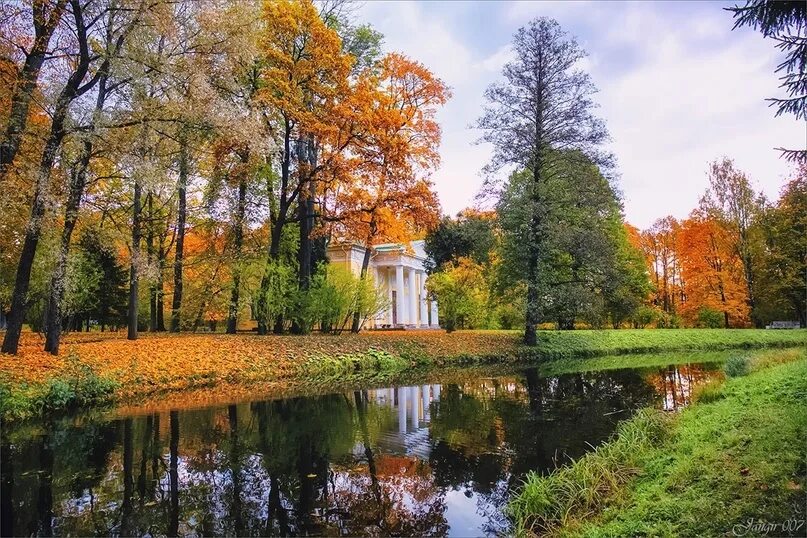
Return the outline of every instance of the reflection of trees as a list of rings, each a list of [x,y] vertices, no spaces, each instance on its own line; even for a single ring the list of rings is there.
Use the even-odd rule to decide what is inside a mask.
[[[170,537],[178,536],[179,504],[179,480],[178,476],[179,454],[179,420],[177,411],[171,411],[169,414],[170,437],[169,450],[169,477],[170,499],[169,519],[167,534]]]
[[[14,489],[14,480],[12,447],[8,435],[8,426],[0,415],[0,535],[5,537],[14,535],[14,518],[15,516],[13,499]]]
[[[672,365],[654,372],[648,376],[648,380],[655,388],[661,403],[662,408],[666,410],[677,410],[691,402],[692,390],[695,385],[715,375],[715,371],[699,365],[688,365]]]
[[[500,532],[509,489],[528,469],[547,470],[566,457],[576,457],[609,436],[617,421],[628,416],[628,411],[653,401],[670,386],[670,371],[657,376],[629,370],[540,378],[533,369],[520,377],[481,378],[443,387],[424,419],[430,421],[428,446],[422,429],[410,429],[403,442],[398,431],[395,406],[380,404],[365,391],[316,397],[287,399],[113,420],[85,417],[46,424],[40,427],[0,432],[2,530],[3,534],[140,535],[290,535],[305,534],[438,535],[448,533],[447,500],[466,502],[451,490],[464,492],[472,509],[487,520],[487,532]],[[673,394],[681,394],[680,378],[688,383],[698,381],[698,369],[677,369]],[[418,458],[420,450],[429,451],[428,462]]]

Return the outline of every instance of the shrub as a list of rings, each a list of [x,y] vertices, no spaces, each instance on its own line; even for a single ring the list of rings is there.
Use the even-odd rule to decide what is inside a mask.
[[[66,380],[59,378],[49,380],[47,390],[42,398],[41,405],[42,412],[50,412],[67,409],[73,406],[77,400],[76,393],[71,384]]]
[[[644,328],[655,323],[659,315],[658,309],[648,306],[641,306],[635,310],[633,317],[633,322],[636,328]]]
[[[444,266],[441,271],[431,274],[428,279],[426,285],[429,292],[438,302],[440,313],[440,324],[448,332],[452,332],[456,329],[469,329],[477,327],[483,323],[482,314],[486,309],[487,300],[484,288],[484,280],[481,272],[481,268],[465,258],[461,258],[457,264]]]
[[[715,329],[723,327],[725,323],[725,318],[724,314],[716,310],[705,307],[701,307],[698,311],[696,325],[701,328],[711,328]]]
[[[298,310],[300,321],[310,327],[318,323],[323,332],[340,331],[351,327],[354,314],[358,313],[361,323],[378,314],[386,306],[387,300],[384,293],[376,287],[371,277],[367,275],[364,280],[341,265],[328,265],[319,269],[313,279],[309,290],[299,293]]]
[[[513,329],[524,327],[525,319],[524,309],[523,305],[514,303],[500,304],[496,309],[496,317],[500,328],[508,330]]]
[[[726,362],[723,369],[727,377],[740,377],[744,376],[748,373],[750,362],[748,357],[742,356],[731,356]]]
[[[670,314],[665,312],[661,312],[658,317],[657,324],[657,328],[667,328],[672,329],[679,328],[681,324],[680,317],[675,314]]]
[[[40,411],[46,413],[67,410],[77,407],[103,403],[109,399],[117,386],[114,380],[97,375],[90,365],[82,361],[76,353],[70,353],[66,358],[66,365],[62,376],[51,379],[47,384],[45,392],[39,399],[36,405]]]

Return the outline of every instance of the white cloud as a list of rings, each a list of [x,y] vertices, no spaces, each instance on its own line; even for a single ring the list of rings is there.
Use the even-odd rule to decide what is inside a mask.
[[[776,118],[764,99],[780,93],[774,70],[779,55],[772,43],[751,31],[731,31],[731,18],[716,4],[699,4],[697,17],[687,12],[673,20],[669,15],[670,5],[653,3],[521,2],[506,4],[447,4],[404,2],[365,4],[357,15],[384,33],[386,49],[400,51],[424,63],[451,86],[454,96],[438,115],[443,128],[442,166],[433,176],[445,213],[452,214],[471,204],[482,183],[479,172],[490,156],[490,147],[472,145],[479,134],[468,128],[481,113],[484,88],[499,78],[502,65],[513,55],[509,43],[514,30],[534,16],[553,16],[591,52],[586,64],[601,92],[596,96],[613,138],[612,148],[617,157],[628,220],[642,227],[669,213],[682,218],[693,208],[706,185],[705,173],[708,162],[724,155],[735,158],[737,165],[748,173],[769,196],[775,198],[789,168],[772,147],[802,147],[805,142],[805,125],[789,117]],[[460,26],[460,15],[487,17],[485,35],[473,36]]]

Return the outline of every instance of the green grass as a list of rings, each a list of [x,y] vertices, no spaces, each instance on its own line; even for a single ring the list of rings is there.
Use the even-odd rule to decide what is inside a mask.
[[[807,437],[807,351],[802,349],[783,352],[768,351],[752,355],[749,364],[750,375],[728,379],[721,388],[711,387],[708,395],[676,416],[657,411],[645,411],[621,425],[615,438],[573,463],[547,476],[530,475],[519,495],[511,502],[510,511],[521,534],[539,533],[561,536],[730,536],[735,526],[743,526],[752,519],[776,524],[792,518],[803,518],[806,485],[805,444]],[[768,535],[787,535],[782,527]]]
[[[727,351],[697,352],[677,352],[646,354],[627,354],[615,356],[608,356],[584,358],[560,359],[544,362],[539,367],[541,374],[545,376],[552,376],[570,373],[585,372],[631,368],[639,368],[662,367],[678,364],[709,363],[723,363],[738,352],[730,350]]]
[[[539,336],[539,345],[534,348],[522,348],[522,354],[542,360],[552,360],[574,358],[584,358],[608,355],[639,354],[686,351],[718,351],[732,349],[751,349],[769,347],[807,346],[807,329],[789,330],[743,329],[637,329],[630,330],[540,331]]]

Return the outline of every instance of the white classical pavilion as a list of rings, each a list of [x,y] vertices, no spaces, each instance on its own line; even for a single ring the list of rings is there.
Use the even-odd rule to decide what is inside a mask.
[[[388,298],[388,308],[366,323],[365,328],[439,328],[437,302],[429,300],[425,285],[427,276],[424,265],[427,258],[424,248],[424,241],[418,240],[406,244],[402,243],[380,244],[372,247],[368,273],[378,287],[384,290]],[[356,275],[360,274],[365,249],[363,245],[355,243],[334,243],[329,246],[327,253],[330,263],[345,264]]]

